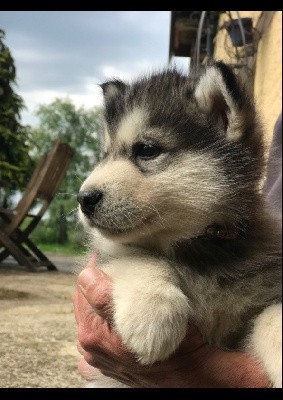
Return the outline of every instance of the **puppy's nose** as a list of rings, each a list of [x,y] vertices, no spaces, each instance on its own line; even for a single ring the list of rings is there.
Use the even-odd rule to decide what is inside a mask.
[[[94,212],[95,208],[101,201],[103,196],[102,192],[94,189],[90,191],[80,191],[77,196],[77,199],[81,207],[82,212],[87,216],[90,217]]]

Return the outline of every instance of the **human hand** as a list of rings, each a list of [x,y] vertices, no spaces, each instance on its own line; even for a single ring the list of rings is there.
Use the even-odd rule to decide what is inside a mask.
[[[246,353],[224,351],[204,343],[199,332],[193,327],[188,327],[187,335],[177,350],[168,360],[155,363],[149,366],[140,365],[133,354],[129,352],[111,326],[111,304],[112,282],[110,277],[95,267],[95,256],[88,261],[85,269],[79,274],[74,299],[74,305],[75,315],[78,326],[78,348],[84,358],[79,362],[79,372],[86,380],[93,380],[100,372],[132,387],[159,388],[240,388],[265,388],[269,386],[268,380],[253,358]]]

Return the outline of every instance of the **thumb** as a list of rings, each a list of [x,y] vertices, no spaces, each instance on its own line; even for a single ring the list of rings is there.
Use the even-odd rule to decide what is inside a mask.
[[[112,299],[112,279],[106,274],[101,270],[95,267],[94,261],[92,258],[87,264],[86,268],[79,274],[77,283],[80,290],[92,308],[94,308],[97,313],[103,317],[109,315]]]

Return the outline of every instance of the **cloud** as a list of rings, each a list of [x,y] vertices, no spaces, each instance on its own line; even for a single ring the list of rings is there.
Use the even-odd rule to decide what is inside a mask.
[[[24,112],[25,119],[29,118],[29,114],[34,114],[36,111],[39,105],[45,104],[49,104],[55,100],[56,98],[67,99],[71,100],[78,108],[81,106],[85,107],[86,109],[90,109],[102,105],[103,100],[101,90],[99,86],[95,84],[86,82],[81,92],[79,93],[69,92],[57,90],[33,90],[20,93],[24,100],[27,108]],[[30,116],[28,124],[33,124],[38,118]]]
[[[115,78],[127,81],[129,81],[137,77],[139,74],[146,73],[153,69],[152,63],[148,60],[144,60],[129,62],[121,62],[118,66],[110,65],[104,65],[100,66],[101,73],[105,78],[110,79]]]
[[[0,15],[0,26],[6,33],[6,44],[10,49],[15,60],[18,86],[16,90],[23,98],[29,110],[22,113],[22,123],[35,123],[35,119],[32,114],[39,104],[47,104],[57,97],[64,98],[68,97],[78,106],[93,107],[102,103],[101,91],[98,85],[108,79],[115,77],[126,80],[130,80],[140,74],[150,70],[166,66],[168,62],[170,21],[170,11],[2,11]]]

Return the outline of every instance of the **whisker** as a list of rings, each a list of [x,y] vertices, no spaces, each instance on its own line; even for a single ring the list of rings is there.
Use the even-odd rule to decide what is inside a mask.
[[[55,195],[58,196],[63,196],[68,195],[66,196],[76,197],[77,195],[78,194],[67,193],[61,192],[59,192]]]
[[[165,218],[161,216],[158,210],[154,205],[150,203],[146,203],[143,207],[151,210],[156,214],[158,218],[157,222],[160,223],[161,227],[164,228],[165,228],[166,224],[165,225],[166,221]]]

